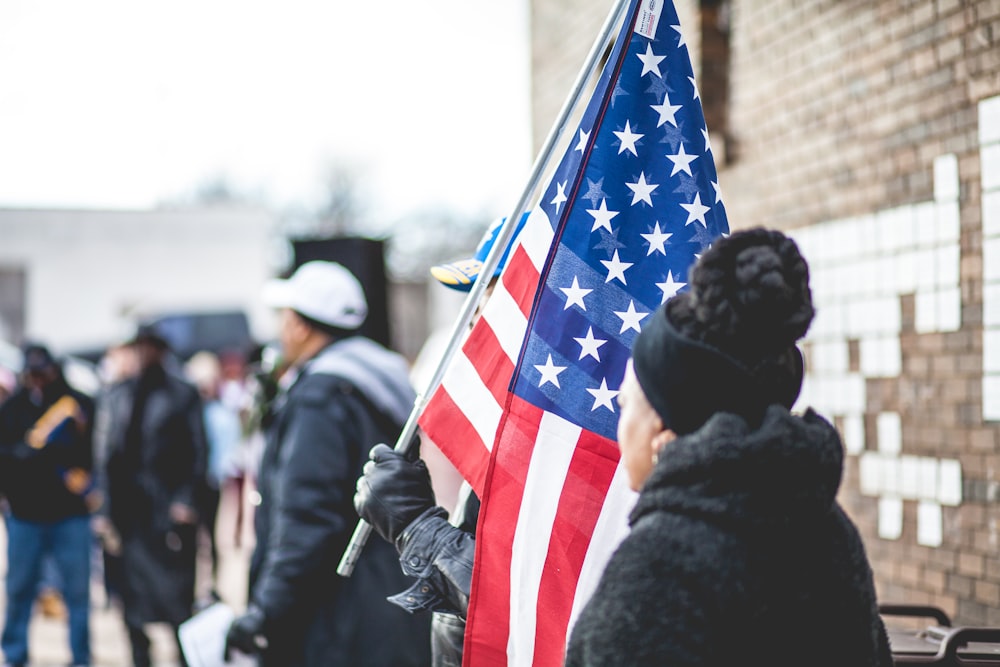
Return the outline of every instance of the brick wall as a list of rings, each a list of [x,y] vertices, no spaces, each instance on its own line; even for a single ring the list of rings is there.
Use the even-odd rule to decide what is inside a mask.
[[[811,264],[819,316],[804,346],[810,368],[803,400],[831,418],[842,432],[848,453],[841,501],[863,532],[883,601],[938,604],[960,624],[1000,625],[1000,261],[1000,0],[733,0],[726,6],[729,34],[729,92],[723,128],[708,126],[713,135],[725,131],[728,165],[720,165],[720,182],[733,229],[761,224],[786,229],[798,239]],[[532,21],[535,145],[543,139],[611,3],[592,0],[533,0]],[[698,2],[677,2],[699,78],[700,43],[695,25]]]

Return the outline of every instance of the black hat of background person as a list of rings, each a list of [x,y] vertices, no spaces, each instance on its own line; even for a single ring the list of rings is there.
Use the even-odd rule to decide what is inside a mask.
[[[161,350],[165,350],[169,348],[169,343],[156,326],[151,323],[140,323],[128,344],[134,345],[141,343],[147,343]]]
[[[779,232],[754,228],[716,241],[691,270],[689,291],[679,293],[657,309],[632,346],[633,369],[640,386],[666,428],[680,435],[698,430],[715,412],[730,412],[744,417],[753,427],[759,424],[768,406],[776,403],[791,408],[800,393],[804,370],[802,356],[795,343],[806,332],[814,314],[808,282],[808,268],[793,241]]]
[[[36,343],[28,343],[22,347],[23,367],[23,371],[27,373],[45,371],[59,366],[59,364],[46,346]]]

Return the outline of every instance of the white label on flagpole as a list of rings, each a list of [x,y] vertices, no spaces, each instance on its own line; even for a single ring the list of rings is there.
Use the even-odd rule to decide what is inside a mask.
[[[655,35],[659,19],[661,17],[664,0],[643,0],[639,16],[636,22],[635,28],[635,32],[647,38],[652,39]]]

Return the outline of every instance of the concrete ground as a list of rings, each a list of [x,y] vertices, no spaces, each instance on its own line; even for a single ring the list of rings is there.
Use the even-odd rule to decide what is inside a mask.
[[[222,599],[238,610],[245,608],[247,571],[253,544],[250,511],[245,511],[242,527],[242,543],[236,546],[234,537],[237,498],[224,495],[220,508],[217,536],[219,548],[219,569],[216,589]],[[120,611],[106,599],[99,566],[92,581],[91,632],[92,667],[130,667],[131,657],[127,636]],[[32,660],[31,667],[63,667],[70,664],[67,621],[45,617],[37,604],[29,630],[29,650]],[[148,629],[152,642],[153,667],[175,667],[179,665],[176,646],[167,625],[151,625]],[[197,592],[201,598],[212,588],[210,559],[206,540],[199,561]],[[0,573],[6,573],[6,534],[0,521]],[[3,582],[0,578],[0,603],[3,599]],[[0,622],[3,615],[4,605],[0,605]],[[244,507],[251,508],[244,500]]]

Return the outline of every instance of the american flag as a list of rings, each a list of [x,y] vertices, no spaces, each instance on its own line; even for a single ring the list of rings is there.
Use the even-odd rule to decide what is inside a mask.
[[[464,665],[562,665],[569,629],[597,582],[607,558],[627,532],[626,516],[634,501],[619,463],[616,398],[632,343],[646,319],[658,305],[685,287],[689,265],[716,236],[729,232],[707,131],[688,52],[675,10],[669,0],[632,0],[620,33],[571,143],[520,235],[498,285],[419,420],[420,426],[465,476],[482,500],[464,655]]]

